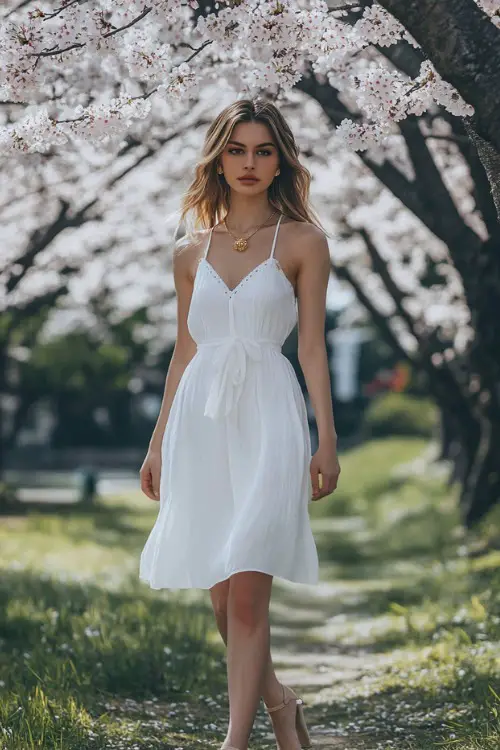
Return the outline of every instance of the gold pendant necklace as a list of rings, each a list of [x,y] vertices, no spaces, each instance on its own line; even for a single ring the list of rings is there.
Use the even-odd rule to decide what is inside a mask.
[[[233,245],[233,250],[237,251],[238,252],[243,252],[247,250],[248,248],[248,240],[244,238],[237,238]]]
[[[224,219],[224,223],[228,232],[235,240],[233,246],[233,250],[240,252],[245,252],[248,248],[248,240],[261,228],[268,222],[276,212],[276,210],[273,210],[269,217],[250,234],[246,237],[237,237],[232,233],[227,225],[226,219]]]

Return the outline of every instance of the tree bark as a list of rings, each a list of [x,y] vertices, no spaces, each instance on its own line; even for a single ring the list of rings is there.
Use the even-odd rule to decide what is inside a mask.
[[[5,455],[4,438],[6,431],[3,411],[1,407],[1,399],[6,395],[7,365],[7,348],[4,341],[0,340],[0,484],[3,476]]]
[[[498,217],[500,217],[500,152],[496,150],[492,144],[481,137],[474,129],[468,120],[465,120],[465,127],[467,132],[479,155],[491,187],[491,196],[495,205]]]
[[[499,421],[485,418],[481,422],[481,435],[474,461],[461,494],[460,504],[463,521],[469,528],[474,526],[485,517],[489,510],[500,501],[500,426]]]
[[[491,163],[491,170],[486,171],[485,164],[491,152],[485,153],[480,158],[478,150],[479,137],[472,127],[468,127],[467,121],[443,111],[443,115],[451,125],[454,134],[459,137],[466,136],[465,140],[457,141],[458,147],[469,168],[474,185],[472,193],[478,210],[481,214],[490,238],[496,238],[500,244],[500,224],[498,220],[499,204],[493,199],[494,182],[498,185],[498,175],[500,175],[500,158]],[[489,158],[493,158],[498,154],[488,143],[488,147],[493,152]],[[486,143],[481,138],[482,144],[486,150]],[[500,197],[500,187],[497,187],[497,193]]]

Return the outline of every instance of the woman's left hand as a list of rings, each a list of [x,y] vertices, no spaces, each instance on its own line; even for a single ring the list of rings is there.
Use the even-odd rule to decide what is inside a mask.
[[[330,494],[336,489],[339,475],[341,471],[337,455],[337,451],[335,445],[329,446],[321,445],[311,459],[310,470],[313,491],[312,500],[315,501]],[[320,488],[320,474],[322,480]]]

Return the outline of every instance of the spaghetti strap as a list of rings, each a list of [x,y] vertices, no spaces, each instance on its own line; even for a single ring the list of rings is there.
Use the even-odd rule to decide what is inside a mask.
[[[277,223],[273,241],[271,252],[269,257],[273,259],[278,233],[279,228],[283,215],[281,213]],[[208,253],[210,246],[212,237],[215,226],[215,224],[210,230],[208,238],[205,249],[204,257],[206,261]]]
[[[272,258],[274,257],[274,253],[277,239],[278,233],[279,228],[283,214],[280,214],[280,216],[277,223],[272,246],[271,252],[269,257]]]
[[[176,225],[174,232],[173,238],[174,246],[177,241],[177,236],[182,224],[182,218],[180,217]]]
[[[214,225],[210,230],[209,236],[207,241],[205,250],[203,258],[207,259],[208,252],[211,242],[213,231],[215,227]]]

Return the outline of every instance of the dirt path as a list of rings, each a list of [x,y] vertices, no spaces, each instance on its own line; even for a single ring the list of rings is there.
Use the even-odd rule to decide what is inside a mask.
[[[362,722],[354,722],[344,704],[350,693],[359,694],[361,682],[376,672],[389,658],[387,654],[376,654],[359,648],[338,647],[339,632],[345,633],[353,622],[359,623],[359,615],[343,613],[343,604],[354,597],[345,586],[322,582],[317,587],[291,586],[277,582],[274,589],[271,609],[272,655],[279,678],[294,688],[305,702],[309,731],[315,747],[329,747],[341,750],[378,750],[381,741],[369,741],[369,732],[364,732]],[[260,710],[255,725],[257,733],[261,727],[263,734],[270,723]],[[261,736],[264,743],[273,745],[273,733],[267,732]],[[366,626],[369,627],[370,618],[366,617]],[[357,587],[356,598],[361,593]]]

